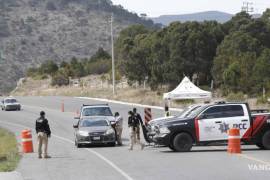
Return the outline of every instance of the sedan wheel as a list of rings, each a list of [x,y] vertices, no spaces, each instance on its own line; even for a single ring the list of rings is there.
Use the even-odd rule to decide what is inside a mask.
[[[78,140],[75,140],[75,145],[77,148],[81,148],[83,146],[76,141]]]
[[[108,145],[113,147],[117,144],[114,142],[113,143],[109,143]]]

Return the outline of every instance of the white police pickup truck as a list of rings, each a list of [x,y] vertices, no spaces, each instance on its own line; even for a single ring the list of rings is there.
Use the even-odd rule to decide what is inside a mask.
[[[256,144],[259,148],[270,150],[270,113],[263,113],[251,114],[249,107],[247,103],[231,103],[219,102],[219,103],[204,105],[194,111],[185,118],[177,118],[166,121],[159,125],[156,129],[156,133],[153,139],[156,144],[164,145],[175,151],[181,152],[190,151],[193,145],[205,145],[214,143],[227,142],[228,136],[227,131],[231,128],[240,128],[240,135],[242,143],[247,144]]]

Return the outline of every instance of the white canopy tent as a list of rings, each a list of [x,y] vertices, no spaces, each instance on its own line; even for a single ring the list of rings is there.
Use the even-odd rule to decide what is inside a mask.
[[[171,100],[186,99],[210,99],[212,96],[211,92],[205,91],[201,89],[196,86],[190,81],[188,77],[184,77],[184,78],[180,84],[172,91],[167,93],[164,93],[163,98],[167,100]]]

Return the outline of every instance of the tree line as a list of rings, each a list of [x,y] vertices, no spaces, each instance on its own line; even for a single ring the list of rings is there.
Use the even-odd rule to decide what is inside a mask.
[[[136,25],[128,27],[121,32],[116,43],[116,53],[121,72],[127,77],[130,82],[136,81],[140,83],[147,80],[152,89],[157,89],[161,85],[167,84],[172,88],[176,86],[182,80],[183,76],[196,77],[197,84],[210,86],[212,80],[214,80],[214,86],[221,89],[224,95],[231,93],[242,92],[249,95],[257,95],[264,89],[269,92],[270,88],[270,9],[267,9],[260,18],[253,19],[247,12],[241,12],[237,14],[228,22],[221,24],[215,21],[193,22],[175,22],[162,29],[156,30],[151,30],[141,25]]]
[[[69,79],[72,78],[78,78],[94,74],[102,74],[107,73],[111,71],[111,57],[103,48],[99,48],[95,54],[90,58],[80,59],[80,60],[75,57],[74,57],[69,61],[63,61],[59,64],[55,63],[55,61],[51,60],[49,60],[43,63],[38,67],[34,68],[29,68],[26,73],[28,77],[43,79],[48,78],[48,76],[51,76],[52,78],[51,84],[60,86],[69,84]]]

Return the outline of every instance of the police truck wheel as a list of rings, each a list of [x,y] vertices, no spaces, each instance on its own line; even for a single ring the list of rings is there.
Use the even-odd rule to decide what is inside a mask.
[[[263,135],[262,140],[262,144],[264,148],[265,149],[270,150],[270,131],[268,131]]]
[[[178,134],[174,137],[173,142],[173,146],[175,151],[180,152],[187,152],[191,150],[193,143],[192,137],[189,134],[185,133],[181,133],[179,134]]]
[[[260,142],[255,144],[257,145],[256,146],[261,149],[265,149],[262,143]]]

